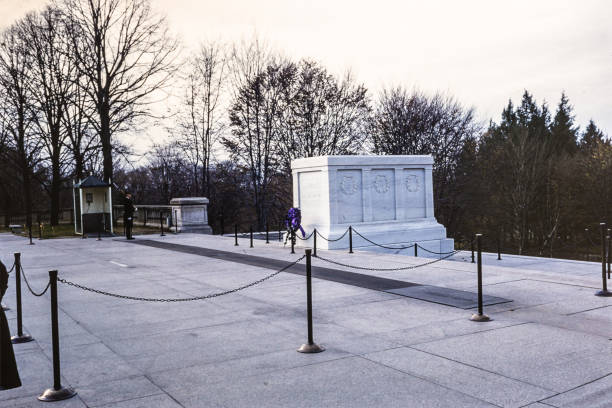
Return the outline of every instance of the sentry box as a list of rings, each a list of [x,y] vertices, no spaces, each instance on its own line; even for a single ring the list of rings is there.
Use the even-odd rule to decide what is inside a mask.
[[[113,234],[112,203],[112,185],[94,176],[90,176],[78,182],[74,183],[73,196],[75,234],[97,234],[98,232],[102,234],[108,233]]]

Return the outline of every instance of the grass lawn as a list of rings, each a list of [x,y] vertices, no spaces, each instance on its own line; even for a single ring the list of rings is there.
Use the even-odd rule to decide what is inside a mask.
[[[32,232],[32,239],[38,239],[42,236],[42,239],[81,237],[81,235],[74,232],[74,224],[64,223],[66,224],[60,224],[56,226],[51,226],[47,224],[43,224],[40,230],[40,235],[39,234],[39,230],[37,225],[33,225]],[[159,234],[159,228],[139,226],[134,226],[133,231],[133,235]],[[120,236],[124,234],[123,225],[119,225],[115,227],[115,235]],[[25,228],[19,235],[28,238],[28,232]],[[0,232],[11,232],[10,229],[0,226]],[[174,233],[173,231],[169,231],[164,228],[164,233]]]

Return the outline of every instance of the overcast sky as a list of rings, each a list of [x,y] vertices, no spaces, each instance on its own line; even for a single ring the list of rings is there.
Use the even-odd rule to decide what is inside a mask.
[[[596,0],[530,0],[501,1],[489,0],[405,1],[309,0],[152,0],[154,7],[167,14],[171,29],[179,36],[186,47],[192,47],[202,40],[240,41],[256,33],[272,46],[295,58],[306,57],[318,60],[336,74],[348,69],[375,94],[381,87],[399,84],[429,92],[440,90],[456,96],[464,105],[476,107],[479,120],[498,119],[509,97],[518,102],[524,90],[529,90],[539,102],[545,99],[553,111],[564,89],[574,106],[577,122],[583,129],[591,117],[607,134],[612,135],[612,1]],[[0,0],[0,27],[5,27],[27,11],[45,4],[46,0]]]

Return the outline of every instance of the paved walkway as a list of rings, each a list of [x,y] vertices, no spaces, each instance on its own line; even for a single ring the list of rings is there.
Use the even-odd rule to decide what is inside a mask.
[[[612,318],[610,314],[612,299],[592,296],[601,284],[600,265],[593,263],[507,256],[500,261],[485,255],[484,281],[486,294],[514,300],[484,309],[495,321],[477,324],[468,320],[472,311],[323,279],[313,280],[315,341],[327,347],[323,354],[303,355],[294,350],[306,341],[305,294],[304,276],[286,272],[244,291],[204,301],[177,303],[152,303],[106,297],[60,284],[59,293],[63,382],[76,388],[78,397],[51,405],[59,407],[435,407],[607,407],[612,405]],[[0,258],[10,266],[13,252],[21,252],[25,271],[35,289],[44,288],[50,269],[58,269],[61,278],[110,292],[145,297],[188,297],[228,290],[269,275],[271,268],[129,243],[120,239],[64,239],[37,241],[31,246],[22,238],[0,233]],[[37,341],[14,346],[24,387],[0,392],[0,407],[47,406],[35,397],[52,384],[48,294],[38,299],[24,292],[24,327]],[[374,277],[475,292],[477,276],[466,252],[447,260],[410,270],[377,272],[355,271],[314,259],[313,266],[370,275]],[[277,243],[255,242],[256,248],[248,249],[248,240],[242,238],[237,248],[230,237],[184,235],[146,238],[163,242],[291,262],[303,254],[300,248],[294,256]],[[380,268],[391,268],[426,263],[432,259],[382,253],[321,251],[321,255],[342,263]],[[14,281],[12,277],[5,302],[12,309],[6,314],[15,333]]]
[[[387,292],[422,300],[467,309],[478,307],[477,292],[472,292],[430,285],[426,285],[381,277],[318,266],[312,266],[311,271],[311,277],[359,287]],[[131,243],[172,251],[197,255],[271,269],[302,275],[306,275],[304,264],[295,264],[287,267],[287,261],[249,254],[244,254],[216,249],[152,240],[143,239],[131,241]],[[483,305],[491,305],[510,302],[510,300],[493,296],[483,295]],[[314,259],[332,266],[342,266],[342,263],[337,263],[333,260],[325,258],[321,255],[316,258],[312,255]],[[399,270],[415,268],[413,265],[399,266]],[[424,262],[430,265],[439,261],[434,260]],[[363,271],[359,265],[352,265],[355,269]]]

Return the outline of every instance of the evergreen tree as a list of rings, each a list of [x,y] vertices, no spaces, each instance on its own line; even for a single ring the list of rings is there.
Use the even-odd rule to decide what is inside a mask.
[[[554,147],[557,153],[565,152],[574,155],[577,150],[577,143],[578,127],[574,127],[574,116],[572,115],[573,107],[569,104],[569,100],[563,91],[551,128],[551,135]]]
[[[597,127],[592,119],[591,119],[582,136],[581,145],[582,147],[589,148],[593,147],[599,143],[603,143],[604,139],[604,135],[602,131]]]

